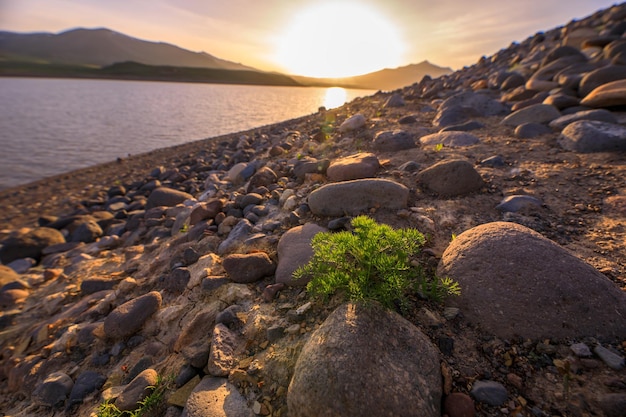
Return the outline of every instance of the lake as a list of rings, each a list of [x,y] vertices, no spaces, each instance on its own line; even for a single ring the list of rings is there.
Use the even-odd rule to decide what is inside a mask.
[[[285,87],[103,80],[16,78],[0,78],[0,174],[0,189],[20,185],[53,175],[135,154],[192,141],[245,130],[315,113],[319,107],[335,108],[357,97],[371,95],[374,91],[333,88]]]

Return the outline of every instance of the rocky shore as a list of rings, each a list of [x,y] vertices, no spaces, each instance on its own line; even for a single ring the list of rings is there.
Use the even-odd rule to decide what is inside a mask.
[[[626,3],[516,43],[453,74],[354,101],[342,107],[274,125],[139,155],[0,192],[0,410],[5,416],[95,416],[105,400],[126,411],[140,407],[153,386],[158,385],[164,399],[146,415],[175,417],[234,416],[608,416],[626,416]],[[462,293],[439,304],[412,295],[410,308],[399,313],[378,307],[345,304],[338,298],[322,303],[310,298],[301,282],[290,277],[311,255],[310,239],[319,231],[342,230],[360,213],[397,228],[418,228],[428,239],[419,263],[428,271],[458,280]]]

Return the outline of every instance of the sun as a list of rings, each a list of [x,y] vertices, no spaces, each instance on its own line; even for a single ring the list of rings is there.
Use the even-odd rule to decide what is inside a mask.
[[[379,12],[365,5],[356,3],[339,3],[335,2],[313,5],[301,11],[291,20],[276,42],[275,61],[291,74],[315,77],[345,77],[359,75],[401,65],[405,46],[396,27]]]

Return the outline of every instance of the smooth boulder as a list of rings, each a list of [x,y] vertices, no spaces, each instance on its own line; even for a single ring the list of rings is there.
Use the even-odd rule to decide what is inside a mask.
[[[397,209],[406,208],[408,201],[409,191],[407,187],[394,181],[383,179],[362,179],[358,180],[347,181],[325,185],[314,191],[308,196],[308,204],[313,214],[323,216],[334,216],[355,215],[373,208]]]
[[[565,249],[534,231],[518,224],[506,222],[492,222],[475,227],[457,236],[443,253],[438,269],[438,276],[448,276],[460,283],[462,294],[447,301],[450,306],[459,307],[466,319],[490,333],[502,338],[522,337],[531,339],[596,337],[600,339],[623,340],[626,336],[626,295],[611,281],[588,264],[574,256]]]
[[[376,304],[366,305],[344,304],[335,310],[311,336],[298,358],[288,390],[287,399],[290,417],[340,416],[344,417],[378,415],[436,417],[441,417],[441,376],[438,350],[420,330],[401,316]]]
[[[583,153],[600,152],[621,151],[626,150],[626,127],[620,125],[598,121],[593,121],[584,120],[570,123],[562,132],[558,139],[558,143],[562,148],[573,151]]]

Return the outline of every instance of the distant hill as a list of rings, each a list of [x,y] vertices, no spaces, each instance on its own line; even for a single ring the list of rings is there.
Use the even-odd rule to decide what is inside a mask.
[[[28,33],[0,32],[0,59],[4,60],[69,65],[76,65],[100,67],[130,61],[148,65],[164,66],[197,67],[231,70],[256,70],[251,67],[220,59],[204,52],[194,52],[166,43],[145,41],[122,34],[105,28],[91,29],[78,28],[56,34],[48,33]]]
[[[304,85],[335,85],[349,87],[390,91],[419,82],[426,75],[436,78],[442,75],[448,74],[454,71],[450,68],[437,66],[427,61],[393,69],[385,69],[375,72],[355,77],[339,78],[313,78],[296,76],[292,76],[295,80]]]
[[[0,76],[23,76],[85,78],[103,78],[245,84],[332,86],[378,90],[393,90],[418,82],[427,74],[434,78],[452,72],[450,68],[439,67],[426,61],[394,69],[387,69],[355,77],[341,78],[311,78],[265,72],[245,65],[221,59],[204,52],[193,52],[168,43],[144,41],[105,28],[89,29],[79,28],[57,33],[20,33],[0,31]]]

